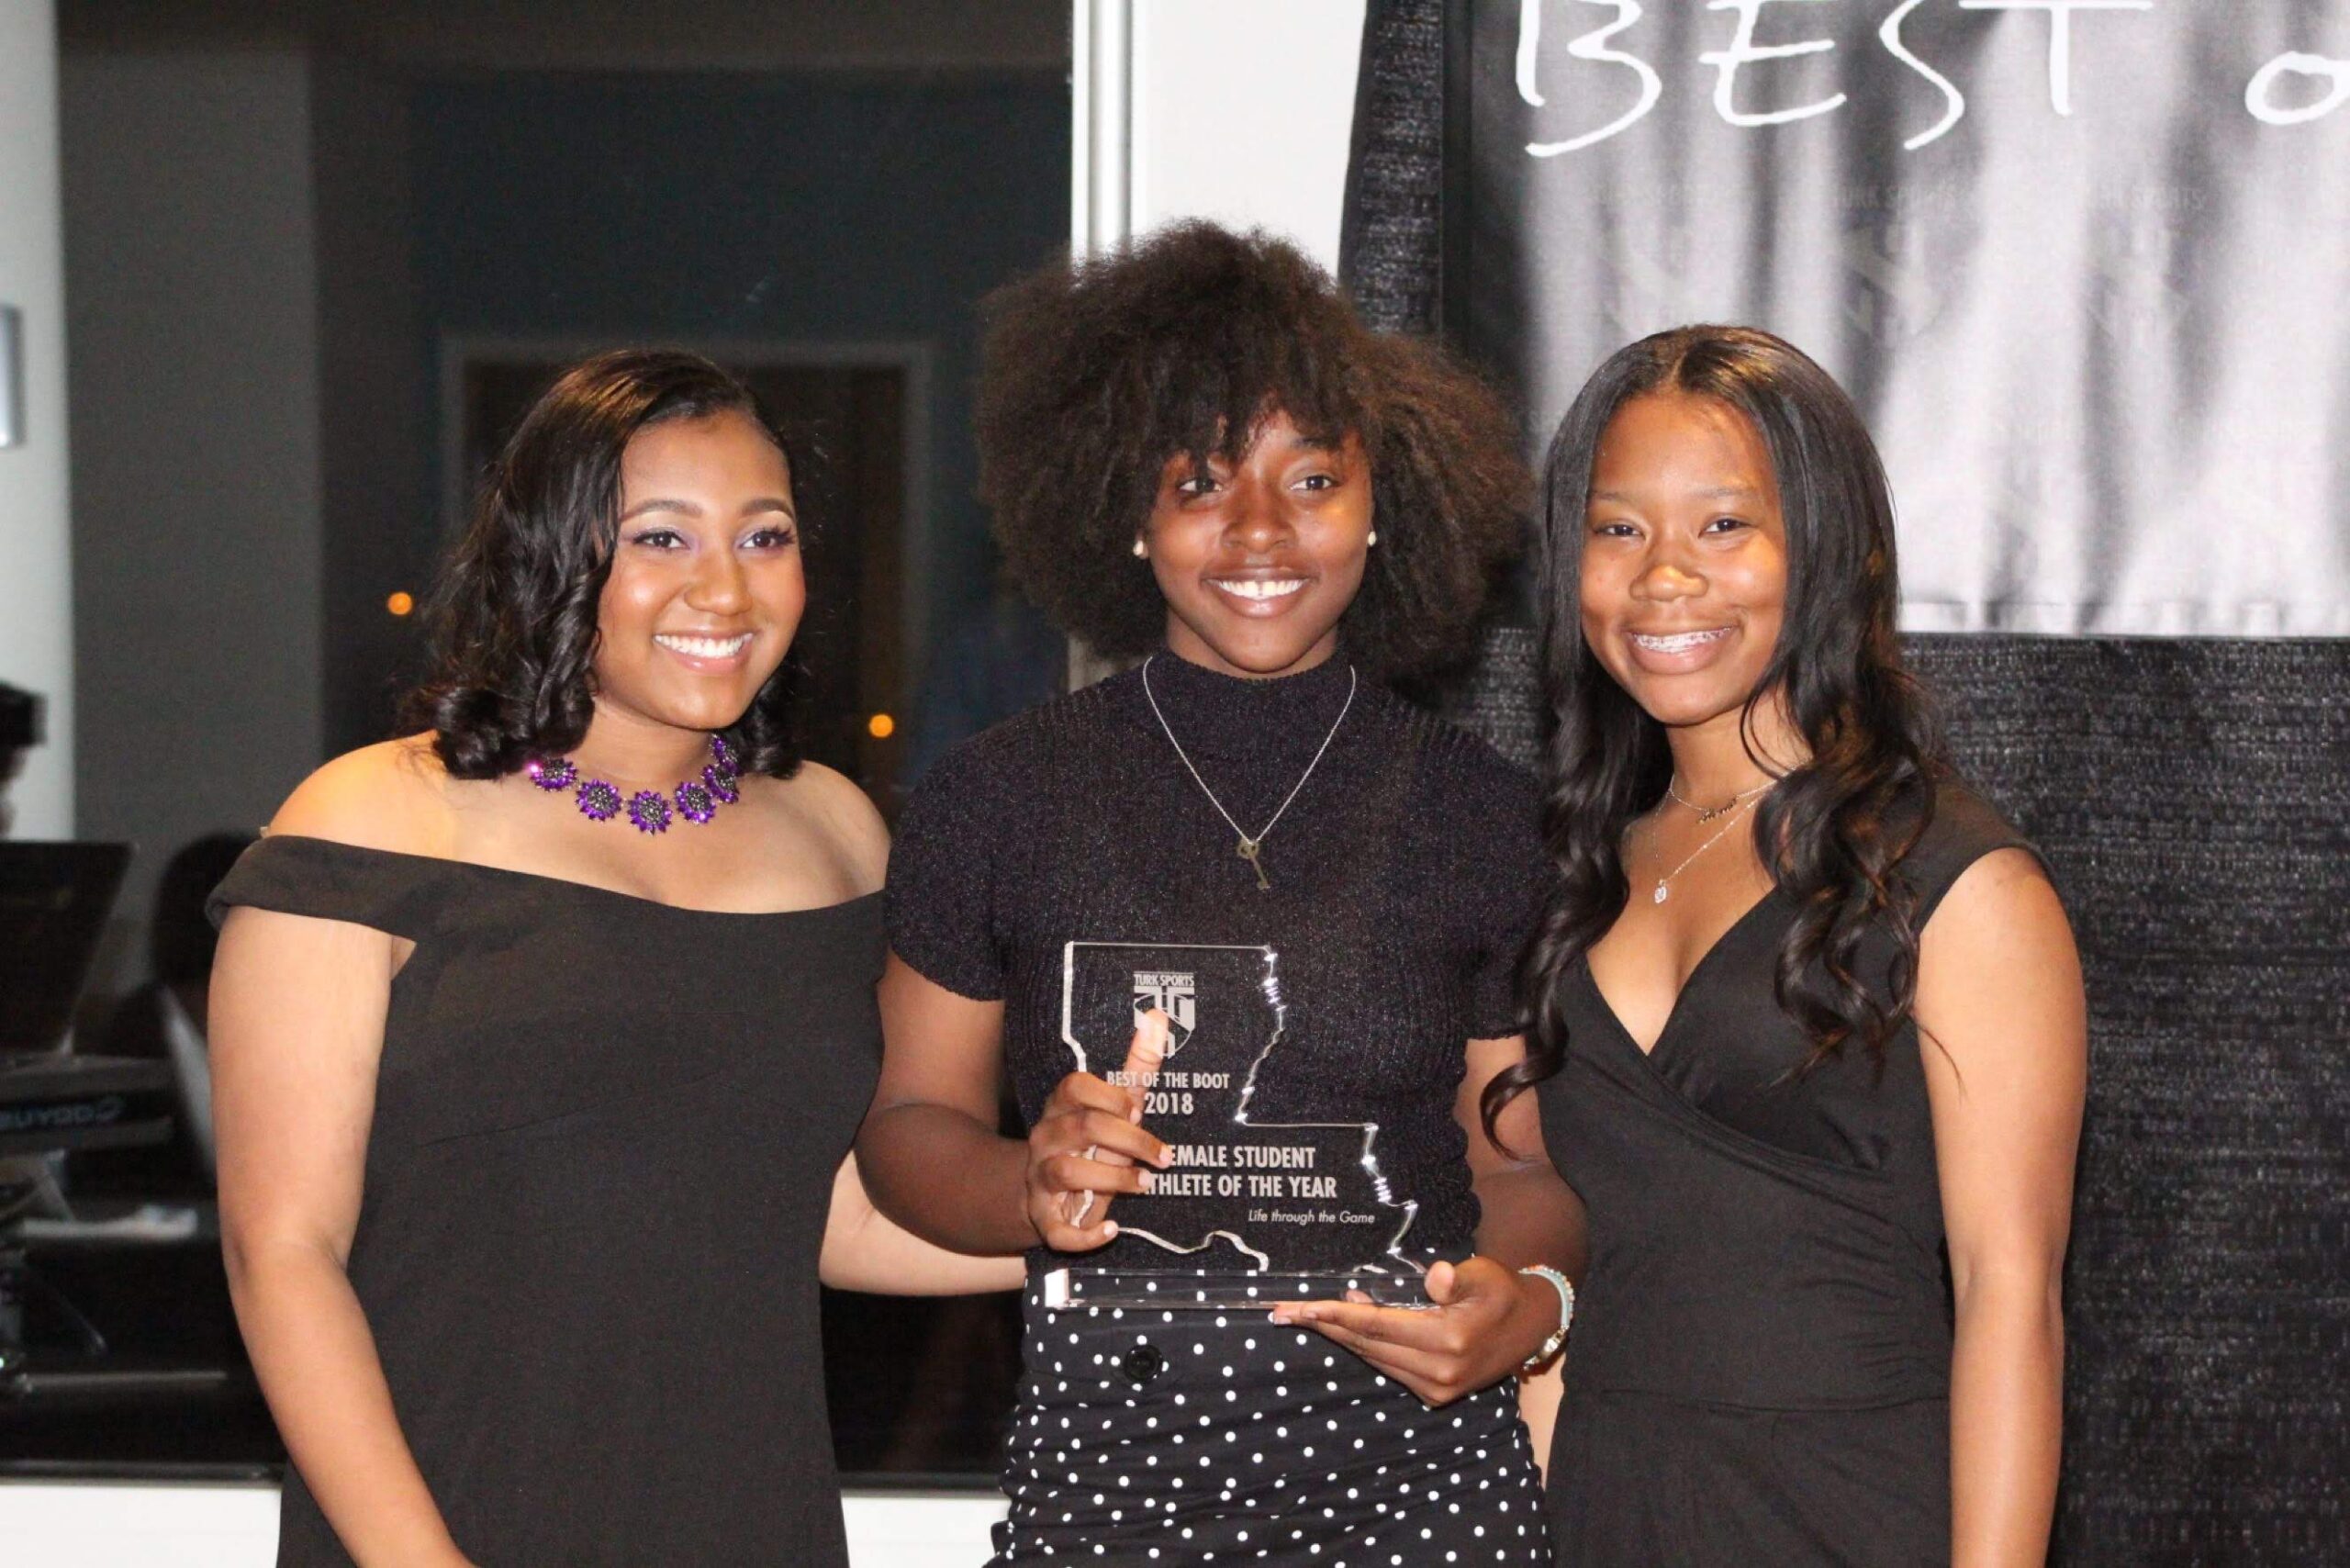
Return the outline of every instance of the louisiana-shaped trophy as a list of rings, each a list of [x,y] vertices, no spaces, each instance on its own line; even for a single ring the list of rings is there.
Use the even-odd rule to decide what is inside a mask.
[[[1062,1036],[1073,1069],[1121,1083],[1132,1033],[1152,1009],[1163,1010],[1170,1025],[1163,1062],[1149,1082],[1125,1084],[1145,1094],[1143,1126],[1172,1148],[1170,1166],[1154,1175],[1152,1192],[1115,1199],[1119,1238],[1103,1249],[1050,1273],[1044,1283],[1047,1306],[1131,1306],[1225,1310],[1361,1290],[1377,1301],[1424,1305],[1420,1266],[1403,1251],[1417,1204],[1393,1189],[1381,1170],[1375,1121],[1299,1121],[1260,1091],[1259,1079],[1282,1048],[1286,1008],[1279,953],[1270,946],[1075,942],[1065,947]]]

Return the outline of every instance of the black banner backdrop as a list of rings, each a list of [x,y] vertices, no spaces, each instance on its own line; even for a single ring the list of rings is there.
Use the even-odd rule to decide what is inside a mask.
[[[1755,319],[1815,351],[1859,396],[1896,471],[1912,658],[1937,691],[1959,764],[2047,848],[2082,939],[2092,1011],[2092,1085],[2068,1277],[2067,1445],[2055,1560],[2073,1565],[2350,1563],[2350,5],[2113,0],[1369,1],[1340,270],[1367,315],[1387,326],[1441,330],[1521,390],[1537,447],[1589,368],[1630,336],[1690,319]],[[1531,766],[1540,735],[1530,633],[1505,624],[1449,699],[1460,717]],[[1734,120],[1841,101],[1774,124]]]

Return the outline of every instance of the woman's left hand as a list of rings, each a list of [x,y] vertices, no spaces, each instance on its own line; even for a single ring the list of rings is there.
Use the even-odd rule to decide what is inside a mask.
[[[1559,1326],[1559,1298],[1554,1287],[1539,1277],[1521,1275],[1492,1259],[1475,1255],[1456,1265],[1440,1260],[1427,1269],[1424,1282],[1432,1308],[1379,1306],[1356,1292],[1343,1301],[1284,1303],[1270,1312],[1273,1322],[1311,1327],[1402,1383],[1432,1408],[1496,1383],[1517,1371]]]

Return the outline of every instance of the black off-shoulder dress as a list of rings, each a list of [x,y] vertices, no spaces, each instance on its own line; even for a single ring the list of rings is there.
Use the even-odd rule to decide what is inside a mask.
[[[1881,1072],[1859,1046],[1805,1075],[1809,1044],[1774,1000],[1774,960],[1796,908],[1774,890],[1729,928],[1692,974],[1651,1053],[1642,1053],[1582,967],[1567,982],[1567,1059],[1539,1092],[1548,1152],[1589,1209],[1591,1253],[1565,1364],[1565,1394],[1553,1439],[1550,1499],[1565,1568],[1744,1568],[1751,1564],[1914,1568],[1949,1562],[1949,1391],[1952,1321],[1932,1128],[1915,1024],[1891,1040]],[[1959,875],[1986,854],[2027,843],[1978,796],[1943,785],[1930,826],[1898,868],[1917,895],[1919,930]],[[1881,932],[1864,943],[1858,974],[1881,988],[1894,947]]]
[[[294,836],[271,836],[251,849],[214,895],[215,914],[239,904],[375,927],[416,943],[392,984],[350,1278],[372,1328],[402,1428],[460,1549],[483,1565],[735,1564],[759,1560],[840,1565],[846,1558],[821,1368],[817,1264],[834,1175],[854,1136],[878,1070],[875,982],[883,951],[878,896],[800,912],[740,914],[690,911],[565,880]],[[297,1473],[285,1477],[278,1562],[304,1567],[351,1562]]]
[[[901,958],[949,991],[1004,1003],[1004,1056],[1022,1113],[1032,1120],[1074,1061],[1061,1033],[1063,945],[1074,940],[1276,946],[1287,1005],[1281,1042],[1258,1072],[1256,1109],[1270,1120],[1377,1122],[1381,1166],[1420,1207],[1404,1244],[1425,1255],[1466,1255],[1479,1217],[1454,1105],[1468,1040],[1518,1032],[1512,969],[1539,890],[1535,784],[1484,745],[1366,681],[1333,736],[1350,684],[1344,656],[1281,680],[1230,678],[1160,653],[1149,671],[1168,723],[1228,810],[1253,830],[1266,823],[1330,735],[1327,752],[1261,847],[1269,890],[1235,853],[1235,835],[1171,748],[1132,670],[995,728],[947,756],[924,778],[901,821],[889,886],[890,941]],[[1262,1312],[1046,1311],[1034,1283],[1062,1259],[1033,1258],[1023,1378],[1003,1476],[1012,1511],[998,1537],[999,1563],[1417,1565],[1542,1568],[1550,1557],[1532,1451],[1508,1383],[1438,1410],[1307,1329],[1272,1327]],[[1167,1256],[1130,1234],[1084,1262],[1164,1267]]]

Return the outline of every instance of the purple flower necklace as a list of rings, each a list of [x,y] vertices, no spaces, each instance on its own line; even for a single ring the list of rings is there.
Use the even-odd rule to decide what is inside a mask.
[[[551,792],[573,790],[579,812],[596,822],[609,821],[623,812],[639,832],[656,834],[666,831],[676,815],[699,824],[711,822],[721,806],[739,801],[740,764],[735,753],[719,734],[710,736],[712,762],[703,767],[699,778],[680,782],[668,796],[651,790],[640,790],[624,799],[619,788],[607,780],[584,776],[575,763],[566,758],[528,760],[524,769],[536,788]]]

